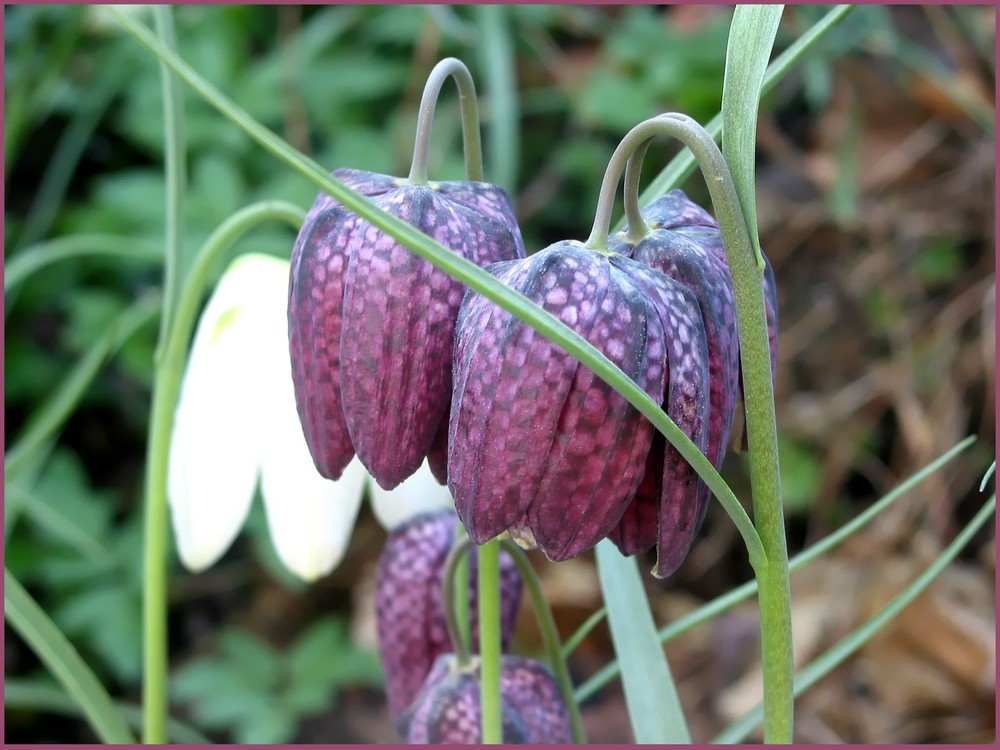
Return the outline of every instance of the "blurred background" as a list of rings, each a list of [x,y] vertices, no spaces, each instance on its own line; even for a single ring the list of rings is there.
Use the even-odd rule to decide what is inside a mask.
[[[995,455],[995,9],[987,6],[858,7],[764,99],[758,130],[758,205],[761,242],[776,270],[780,308],[780,360],[776,395],[789,546],[793,553],[835,529],[966,436],[976,443],[847,543],[792,576],[796,664],[802,667],[874,613],[927,566],[983,503],[978,483]],[[179,54],[253,116],[329,169],[346,166],[404,176],[408,173],[417,107],[426,75],[440,58],[454,54],[470,66],[480,91],[488,177],[511,191],[529,251],[588,234],[605,165],[620,137],[639,120],[677,110],[706,123],[719,109],[731,8],[621,6],[177,7]],[[159,287],[161,271],[149,257],[162,249],[164,225],[163,129],[159,64],[98,7],[6,6],[5,11],[5,262],[40,242],[79,235],[106,235],[137,257],[55,263],[5,295],[5,444],[10,447],[66,374],[135,300]],[[245,531],[220,563],[200,576],[184,573],[171,553],[170,632],[172,715],[221,742],[393,742],[374,645],[373,574],[385,533],[364,506],[345,562],[311,587],[294,581],[276,562],[259,502]],[[153,320],[124,341],[87,391],[29,488],[5,502],[5,560],[118,698],[136,705],[140,699],[141,496],[156,325]],[[995,547],[991,528],[978,536],[927,592],[856,655],[797,702],[796,739],[801,742],[993,742],[995,730]],[[255,200],[278,197],[308,208],[316,192],[185,88],[189,180],[185,247],[190,256],[227,215]],[[704,742],[760,700],[756,611],[750,602],[668,644],[667,652],[696,741]],[[646,580],[660,626],[752,577],[732,522],[714,504],[691,556],[669,581]],[[5,630],[6,741],[62,743],[95,741],[23,642]],[[558,565],[534,558],[565,640],[602,602],[590,554]],[[519,128],[511,157],[493,151],[502,94],[488,72],[488,34],[510,44]],[[462,178],[457,96],[446,84],[432,136],[431,179]],[[614,681],[582,706],[591,742],[632,742],[619,684]],[[604,623],[593,631],[569,662],[578,685],[614,656]],[[829,8],[786,7],[774,52],[779,53]],[[288,257],[295,236],[283,229],[260,228],[236,247]],[[530,606],[524,605],[515,650],[528,656],[542,653]],[[749,497],[745,457],[733,454],[722,472],[741,498]],[[648,182],[677,151],[664,140],[645,159]],[[707,205],[703,181],[696,174],[684,184],[690,196]],[[151,27],[149,9],[131,11]]]

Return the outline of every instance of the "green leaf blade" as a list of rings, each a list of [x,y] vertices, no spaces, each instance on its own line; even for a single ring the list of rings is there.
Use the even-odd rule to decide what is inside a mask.
[[[613,642],[622,670],[626,703],[637,744],[689,744],[691,740],[684,714],[655,626],[636,561],[622,556],[609,540],[603,540],[596,547],[598,567]]]
[[[768,62],[784,5],[740,5],[735,8],[727,52],[722,105],[722,151],[731,170],[751,240],[760,266],[762,262],[757,227],[755,201],[755,151],[758,108]]]

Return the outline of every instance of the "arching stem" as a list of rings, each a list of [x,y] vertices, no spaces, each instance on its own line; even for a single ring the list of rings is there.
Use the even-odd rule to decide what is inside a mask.
[[[483,162],[477,99],[474,83],[467,67],[456,58],[445,58],[433,68],[426,82],[419,108],[413,159],[408,179],[411,184],[423,185],[428,183],[428,168],[427,163],[432,123],[437,101],[444,83],[449,76],[455,80],[459,93],[466,175],[470,181],[483,181]]]
[[[787,555],[781,499],[774,400],[765,309],[762,266],[758,263],[732,177],[723,155],[708,132],[692,119],[682,114],[665,114],[639,124],[624,137],[609,163],[602,186],[594,228],[586,244],[593,249],[607,253],[611,206],[619,178],[628,158],[659,134],[677,138],[690,148],[703,172],[721,232],[733,283],[743,382],[755,527],[764,551],[764,560],[754,564],[759,586],[766,738],[791,738],[792,714],[792,662],[790,604]],[[633,175],[637,174],[639,163],[633,165]]]
[[[443,581],[442,600],[447,630],[460,668],[468,667],[470,660],[469,646],[463,636],[457,611],[455,579],[459,574],[464,573],[463,582],[467,589],[468,573],[468,565],[459,563],[468,559],[467,554],[472,545],[471,540],[466,537],[458,541],[452,546],[445,563]]]

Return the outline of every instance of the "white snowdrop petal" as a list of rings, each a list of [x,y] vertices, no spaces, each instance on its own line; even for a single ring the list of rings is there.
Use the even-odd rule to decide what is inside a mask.
[[[390,531],[400,524],[419,514],[447,508],[454,509],[454,502],[448,488],[437,483],[426,460],[414,474],[392,490],[385,490],[372,480],[369,487],[374,515],[382,526]]]
[[[200,571],[215,563],[232,544],[247,515],[253,497],[259,466],[259,443],[251,409],[255,389],[245,360],[247,339],[240,331],[242,308],[210,304],[199,324],[177,406],[169,456],[168,497],[180,559],[189,570]]]

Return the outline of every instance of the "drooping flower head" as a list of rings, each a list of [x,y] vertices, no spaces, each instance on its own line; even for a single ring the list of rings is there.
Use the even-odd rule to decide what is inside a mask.
[[[455,374],[449,440],[449,480],[457,510],[472,539],[481,543],[508,529],[521,542],[541,549],[553,560],[569,559],[590,548],[617,527],[647,471],[653,428],[625,399],[569,354],[485,298],[470,292],[464,300],[456,332]],[[682,286],[659,273],[620,255],[598,253],[577,242],[561,242],[525,259],[488,266],[487,270],[546,309],[598,348],[660,404],[699,447],[704,449],[708,416],[708,376],[704,329],[696,298]],[[678,489],[681,496],[697,491],[696,478],[684,474]],[[667,468],[681,475],[680,466]]]
[[[410,744],[476,744],[481,742],[481,703],[478,668],[474,663],[467,668],[461,668],[453,654],[439,656],[411,708],[400,722],[403,739]],[[503,742],[513,744],[567,744],[573,741],[569,714],[557,685],[548,670],[540,663],[530,659],[506,656],[501,659],[500,682]]]
[[[305,437],[320,474],[336,479],[356,453],[383,489],[391,489],[408,476],[429,456],[434,474],[444,483],[446,426],[450,393],[454,324],[465,287],[329,196],[321,193],[310,211],[294,246],[288,301],[288,329],[297,403]],[[405,179],[350,169],[337,169],[332,175],[391,213],[477,265],[524,256],[523,243],[510,201],[502,188],[481,181],[431,182],[418,176]]]
[[[168,500],[181,562],[195,573],[213,565],[233,543],[247,516],[259,482],[269,528],[279,559],[298,577],[311,581],[331,571],[343,558],[366,487],[373,484],[359,460],[350,462],[337,482],[324,478],[316,471],[297,417],[287,348],[286,301],[289,261],[257,254],[246,254],[233,261],[223,274],[199,320],[175,412],[168,467]],[[371,488],[375,514],[384,525],[400,523],[416,513],[452,507],[451,495],[432,479],[426,466],[391,493]]]
[[[445,607],[452,605],[442,599],[446,559],[454,544],[457,520],[453,511],[449,509],[415,516],[391,531],[379,560],[376,583],[376,620],[380,653],[386,677],[386,689],[390,715],[396,722],[413,702],[438,656],[453,650],[446,624]],[[501,615],[501,648],[508,648],[512,640],[520,604],[522,581],[510,556],[504,552],[500,557]],[[473,650],[478,650],[477,565],[476,549],[469,549],[469,611]]]

